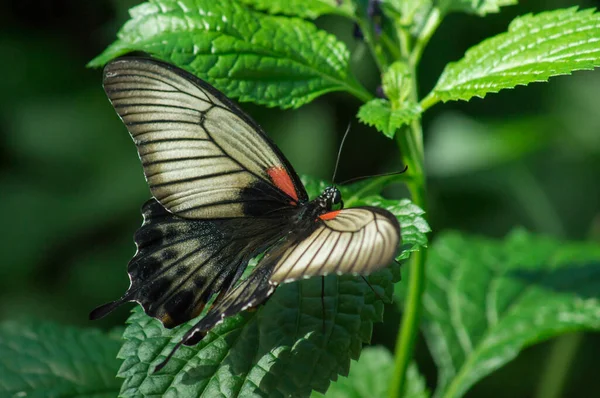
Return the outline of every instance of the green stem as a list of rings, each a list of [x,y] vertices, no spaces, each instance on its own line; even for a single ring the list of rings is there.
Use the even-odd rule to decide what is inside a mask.
[[[353,95],[363,102],[365,103],[369,101],[375,97],[359,83],[357,82],[356,84],[352,85],[346,85],[346,91]]]
[[[387,67],[387,62],[384,55],[380,44],[377,43],[373,30],[371,23],[364,17],[359,17],[357,22],[363,34],[365,42],[368,44],[374,59],[381,74]]]
[[[421,314],[421,298],[424,287],[425,273],[426,251],[423,249],[413,253],[411,257],[411,270],[408,288],[408,293],[403,314],[402,326],[397,336],[395,354],[395,368],[392,378],[389,394],[389,398],[397,398],[403,396],[406,383],[406,372],[412,360]],[[413,325],[417,325],[415,329]]]
[[[440,9],[436,8],[432,8],[430,12],[427,20],[416,42],[413,50],[410,56],[409,63],[416,66],[419,62],[426,46],[444,17]],[[432,106],[439,102],[439,98],[431,91],[420,103],[423,112]]]
[[[395,350],[395,368],[389,390],[389,398],[396,398],[401,397],[405,391],[406,381],[406,373],[413,357],[415,343],[418,335],[422,305],[422,297],[425,285],[425,266],[427,255],[427,251],[423,248],[411,256],[407,295],[404,308],[402,324],[398,334]],[[397,141],[404,160],[414,177],[407,185],[412,197],[413,202],[427,212],[426,193],[426,182],[424,164],[423,134],[420,120],[414,120],[409,127],[397,132]],[[411,38],[405,29],[400,28],[398,33],[400,40],[403,59],[408,62],[412,78],[413,84],[410,95],[412,100],[418,101],[417,67],[424,49],[441,21],[442,14],[437,8],[433,8],[430,13],[426,22],[411,48]]]
[[[422,101],[421,99],[420,105],[421,107],[423,112],[432,106],[439,102],[439,98],[432,92],[431,91]]]
[[[559,398],[563,396],[564,386],[567,380],[574,360],[583,340],[584,333],[574,333],[561,336],[554,342],[549,357],[544,366],[544,370],[534,398]]]
[[[402,56],[400,51],[397,47],[393,40],[386,34],[382,33],[380,37],[385,47],[395,59],[400,59]]]
[[[395,352],[395,369],[393,374],[389,391],[389,398],[395,398],[402,396],[405,389],[406,379],[406,373],[413,356],[415,342],[418,334],[422,303],[422,297],[425,281],[425,273],[426,251],[423,247],[421,250],[412,254],[410,262],[410,271],[408,283],[407,297],[404,308],[402,324],[397,337]],[[427,209],[425,179],[423,167],[422,144],[422,134],[420,122],[416,121],[409,129],[405,129],[397,133],[398,141],[405,162],[413,172],[415,177],[413,181],[407,183],[413,202],[423,209]]]
[[[442,18],[442,13],[439,8],[433,7],[430,11],[426,22],[419,34],[409,58],[411,65],[417,65],[421,58],[423,52],[426,46],[441,22]]]

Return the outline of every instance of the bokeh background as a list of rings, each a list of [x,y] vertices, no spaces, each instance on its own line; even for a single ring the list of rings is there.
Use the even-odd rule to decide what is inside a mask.
[[[0,320],[34,317],[86,327],[109,328],[124,324],[129,307],[93,325],[86,316],[92,307],[118,296],[127,288],[126,265],[136,249],[131,236],[141,222],[139,207],[149,196],[133,143],[105,97],[101,84],[101,71],[85,68],[86,63],[110,43],[136,0],[3,0],[0,4],[0,248]],[[550,83],[522,87],[468,102],[437,105],[424,116],[430,211],[428,219],[435,233],[448,228],[500,238],[516,226],[568,239],[600,241],[600,70],[551,79]],[[353,126],[341,159],[339,180],[367,174],[397,170],[402,166],[394,143],[354,119],[360,102],[347,95],[333,92],[296,111],[283,111],[246,104],[242,106],[270,133],[299,173],[331,178],[338,145],[349,121]],[[553,355],[564,358],[565,397],[593,397],[600,391],[599,368],[600,337],[578,334],[527,349],[518,359],[477,385],[468,397],[543,397],[545,365]],[[509,21],[520,14],[571,6],[592,7],[599,3],[591,0],[529,0],[484,19],[460,14],[450,15],[433,38],[423,57],[420,79],[421,92],[431,89],[446,62],[459,59],[467,48],[492,35],[505,31]],[[352,26],[341,18],[328,17],[317,20],[318,25],[340,36],[353,52],[353,69],[366,86],[375,91],[379,78],[365,45],[352,37]],[[401,314],[391,304],[387,309],[385,322],[375,328],[374,341],[392,349]],[[418,344],[418,359],[430,385],[435,385],[435,368],[422,341]],[[406,195],[402,187],[391,187],[388,195]]]

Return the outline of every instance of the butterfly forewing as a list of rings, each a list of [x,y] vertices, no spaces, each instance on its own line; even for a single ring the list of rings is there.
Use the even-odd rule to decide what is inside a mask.
[[[295,172],[280,152],[259,127],[220,92],[186,72],[159,61],[139,58],[125,58],[108,63],[104,72],[104,88],[115,109],[127,127],[136,145],[150,189],[154,197],[168,210],[182,217],[197,219],[212,219],[264,215],[276,209],[304,202],[308,199],[306,193]]]

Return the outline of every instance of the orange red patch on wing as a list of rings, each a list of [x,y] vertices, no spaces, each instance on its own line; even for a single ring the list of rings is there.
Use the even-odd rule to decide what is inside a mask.
[[[318,217],[322,220],[330,220],[335,218],[339,214],[341,210],[336,210],[338,211],[332,211],[321,215]]]
[[[297,202],[298,198],[295,187],[290,176],[284,168],[280,166],[275,166],[266,170],[273,183],[281,190]]]

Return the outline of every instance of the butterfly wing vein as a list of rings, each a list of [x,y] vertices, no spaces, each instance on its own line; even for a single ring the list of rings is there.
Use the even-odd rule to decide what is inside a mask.
[[[364,275],[368,274],[392,261],[400,240],[398,223],[394,216],[379,209],[365,207],[342,210],[336,218],[324,221],[319,221],[320,225],[306,237],[302,239],[295,245],[289,248],[275,265],[270,279],[274,283],[282,283],[319,275],[352,273]]]

